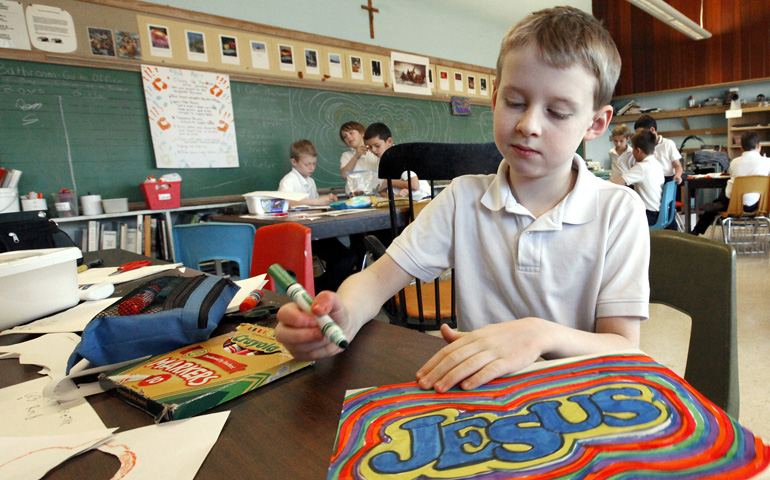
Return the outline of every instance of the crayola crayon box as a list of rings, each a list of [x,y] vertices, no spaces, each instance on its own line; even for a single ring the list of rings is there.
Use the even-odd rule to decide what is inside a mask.
[[[240,324],[235,331],[109,372],[99,375],[101,386],[112,391],[119,397],[152,415],[156,422],[191,417],[309,365],[314,362],[296,360],[274,339],[274,329],[248,324]]]

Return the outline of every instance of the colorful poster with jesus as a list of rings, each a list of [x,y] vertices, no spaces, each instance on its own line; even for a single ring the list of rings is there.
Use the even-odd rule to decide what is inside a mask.
[[[512,478],[565,479],[611,478],[724,479],[767,478],[770,448],[664,366],[644,355],[631,353],[606,356],[596,356],[536,366],[527,372],[501,378],[472,391],[452,390],[444,394],[419,389],[416,383],[390,385],[349,393],[345,399],[328,479],[462,479],[495,480]]]
[[[225,74],[142,65],[142,74],[145,97],[157,168],[236,168],[239,164],[229,76]]]

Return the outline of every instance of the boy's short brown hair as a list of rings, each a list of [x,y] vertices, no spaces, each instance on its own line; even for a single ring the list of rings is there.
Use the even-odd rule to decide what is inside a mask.
[[[619,124],[613,128],[612,133],[612,137],[622,136],[628,139],[632,136],[633,132],[628,125],[624,124]]]
[[[359,132],[363,136],[365,132],[365,127],[360,123],[354,121],[350,121],[343,124],[340,128],[339,134],[341,139],[344,141],[342,136],[345,131],[355,130]]]
[[[305,155],[316,157],[318,156],[317,150],[314,146],[309,140],[303,139],[295,142],[291,144],[290,149],[290,158],[297,160],[299,160],[300,156]]]
[[[634,149],[639,148],[644,153],[649,156],[654,154],[655,147],[657,140],[657,135],[650,130],[644,129],[635,134],[631,138],[632,146]]]
[[[499,86],[499,78],[505,56],[514,49],[533,46],[543,61],[557,68],[570,67],[576,63],[584,67],[596,80],[596,87],[594,93],[594,110],[609,104],[620,73],[621,62],[617,47],[607,31],[595,17],[573,7],[564,6],[541,10],[526,17],[511,28],[504,36],[497,62],[497,76],[494,83]]]
[[[741,136],[741,146],[744,151],[750,151],[755,150],[760,143],[760,139],[759,135],[756,131],[751,130],[744,132]]]

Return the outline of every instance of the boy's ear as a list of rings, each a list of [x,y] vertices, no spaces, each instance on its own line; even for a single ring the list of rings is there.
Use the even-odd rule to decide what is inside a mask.
[[[604,134],[610,123],[612,116],[613,110],[610,105],[604,105],[595,112],[592,123],[589,126],[584,136],[584,140],[592,140],[597,138]]]
[[[292,166],[296,166],[298,162],[297,161],[297,160],[292,157],[290,157],[290,164],[291,162]]]
[[[389,149],[392,145],[393,143],[393,141],[392,137],[388,137],[388,138],[385,143]]]

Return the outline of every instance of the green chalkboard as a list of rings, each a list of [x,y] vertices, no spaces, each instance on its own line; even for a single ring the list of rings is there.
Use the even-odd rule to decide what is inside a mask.
[[[380,120],[390,126],[396,143],[419,141],[444,142],[492,142],[492,115],[490,107],[472,106],[472,116],[453,116],[448,102],[235,82],[231,86],[239,160],[239,168],[226,168],[162,170],[156,169],[140,73],[134,72],[7,60],[0,59],[0,166],[22,170],[19,192],[36,191],[49,195],[64,188],[77,190],[79,194],[100,194],[103,198],[128,197],[130,201],[142,201],[139,185],[147,176],[176,172],[182,176],[182,197],[189,198],[241,194],[251,191],[276,189],[279,181],[290,169],[287,150],[294,140],[306,138],[312,141],[319,152],[318,166],[313,176],[319,188],[345,185],[339,175],[339,157],[346,147],[339,138],[338,129],[345,122],[354,120],[366,125]]]

